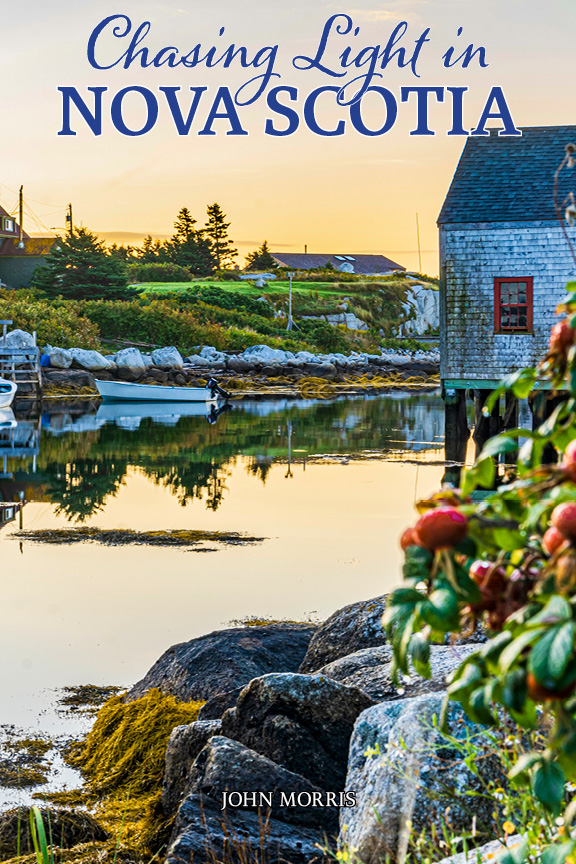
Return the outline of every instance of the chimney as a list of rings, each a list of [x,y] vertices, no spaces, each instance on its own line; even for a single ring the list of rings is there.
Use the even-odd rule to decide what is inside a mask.
[[[307,246],[305,243],[304,248],[304,254],[307,254]]]

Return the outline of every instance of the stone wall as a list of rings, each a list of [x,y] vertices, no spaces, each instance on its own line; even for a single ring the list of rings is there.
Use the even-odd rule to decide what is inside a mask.
[[[441,297],[441,378],[496,379],[521,367],[535,364],[542,356],[547,346],[549,329],[556,319],[555,308],[564,295],[567,281],[576,279],[575,266],[561,228],[556,222],[483,223],[440,225]],[[495,334],[494,329],[494,277],[533,277],[533,334]],[[576,229],[568,229],[570,237],[576,239]]]

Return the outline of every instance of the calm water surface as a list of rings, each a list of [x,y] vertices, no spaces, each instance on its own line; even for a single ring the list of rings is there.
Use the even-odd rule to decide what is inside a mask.
[[[268,401],[239,403],[219,417],[181,416],[182,406],[151,408],[155,416],[139,416],[140,408],[102,408],[96,413],[46,413],[40,422],[20,420],[9,432],[0,433],[0,456],[20,447],[23,455],[7,459],[0,480],[0,499],[13,500],[25,490],[24,524],[28,530],[78,526],[146,530],[179,528],[237,531],[267,538],[260,545],[216,548],[210,555],[175,548],[105,547],[92,544],[53,546],[16,540],[17,523],[0,529],[0,549],[3,615],[0,635],[3,684],[0,723],[62,733],[66,722],[52,708],[58,687],[84,683],[129,685],[139,679],[166,648],[248,615],[297,618],[326,616],[342,605],[389,591],[398,581],[400,558],[398,534],[413,518],[415,499],[436,489],[443,475],[443,404],[438,394],[398,394],[333,401]]]

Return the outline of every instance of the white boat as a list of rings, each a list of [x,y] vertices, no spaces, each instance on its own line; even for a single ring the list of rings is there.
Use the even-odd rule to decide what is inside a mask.
[[[218,385],[214,386],[210,383],[205,387],[168,386],[160,385],[137,384],[128,382],[110,381],[104,381],[96,379],[95,383],[100,394],[105,402],[113,401],[162,402],[216,402],[218,398]]]
[[[16,383],[0,378],[0,409],[9,408],[12,404],[16,395],[17,389]]]

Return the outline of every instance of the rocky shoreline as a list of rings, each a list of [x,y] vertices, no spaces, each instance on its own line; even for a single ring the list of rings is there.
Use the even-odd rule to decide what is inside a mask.
[[[354,353],[347,355],[336,353],[315,354],[305,351],[295,353],[272,348],[266,345],[255,345],[242,352],[221,352],[210,346],[199,347],[197,353],[183,357],[175,346],[159,348],[147,353],[134,346],[125,348],[108,355],[92,350],[46,346],[42,349],[43,380],[48,391],[72,389],[96,392],[94,379],[127,381],[137,383],[183,386],[205,383],[210,377],[234,389],[234,382],[250,382],[253,388],[288,387],[315,381],[343,386],[361,380],[367,386],[372,380],[375,386],[414,384],[424,385],[439,374],[439,354],[435,352],[384,352],[380,354]],[[26,348],[34,346],[34,336],[21,330],[15,330],[7,335],[8,347]]]
[[[362,864],[376,864],[401,857],[408,844],[407,824],[413,832],[427,832],[450,812],[450,827],[457,833],[470,825],[469,795],[474,793],[474,818],[478,844],[494,841],[496,801],[480,794],[487,777],[505,783],[487,738],[485,755],[471,772],[462,753],[445,742],[437,726],[446,686],[446,676],[486,639],[480,631],[458,643],[432,646],[432,678],[425,680],[412,673],[398,690],[392,683],[390,672],[392,652],[380,623],[387,599],[383,596],[341,608],[322,624],[282,622],[228,628],[170,647],[123,699],[126,706],[156,692],[187,703],[203,701],[197,721],[174,728],[167,745],[158,819],[168,831],[164,843],[165,864],[189,864],[190,860],[244,864],[263,861],[299,864],[331,860],[336,852]],[[483,729],[470,722],[456,703],[448,703],[448,732],[454,741],[473,736],[480,751]]]

